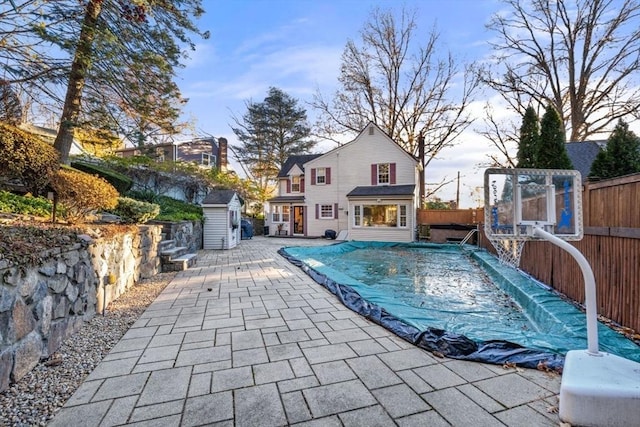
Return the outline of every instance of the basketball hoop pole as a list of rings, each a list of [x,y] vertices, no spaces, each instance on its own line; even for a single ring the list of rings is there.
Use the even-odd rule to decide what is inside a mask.
[[[533,226],[533,232],[534,236],[540,237],[565,250],[577,261],[582,271],[585,284],[585,301],[587,324],[587,342],[588,346],[587,353],[592,356],[602,356],[599,352],[597,325],[597,314],[596,295],[595,278],[592,270],[588,262],[579,250],[567,242],[544,230],[539,226]]]

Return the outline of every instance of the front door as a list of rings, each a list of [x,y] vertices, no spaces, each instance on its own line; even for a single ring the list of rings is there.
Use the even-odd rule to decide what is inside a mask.
[[[293,218],[294,222],[293,227],[293,234],[301,235],[305,235],[304,224],[304,206],[293,206]]]

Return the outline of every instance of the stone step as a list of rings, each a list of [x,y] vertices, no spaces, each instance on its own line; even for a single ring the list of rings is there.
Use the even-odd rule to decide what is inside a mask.
[[[180,246],[178,247],[173,247],[173,248],[161,251],[160,254],[161,262],[163,263],[168,262],[175,258],[179,257],[187,253],[189,248]]]
[[[175,247],[175,240],[171,239],[169,240],[162,240],[159,242],[159,246],[158,248],[160,252],[171,249],[171,248]]]
[[[187,269],[195,265],[197,261],[197,253],[190,253],[171,259],[168,263],[163,263],[162,268],[163,272],[176,271],[182,271]]]

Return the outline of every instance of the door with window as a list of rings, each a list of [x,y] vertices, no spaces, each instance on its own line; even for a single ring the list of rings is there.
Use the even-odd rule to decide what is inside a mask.
[[[293,218],[294,222],[293,227],[293,234],[301,235],[305,235],[304,224],[304,206],[293,206]]]

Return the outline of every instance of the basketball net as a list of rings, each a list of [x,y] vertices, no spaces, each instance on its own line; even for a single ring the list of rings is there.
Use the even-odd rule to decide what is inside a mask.
[[[526,241],[524,240],[501,239],[489,238],[490,241],[496,250],[501,263],[505,264],[517,269],[519,266],[523,248]]]

